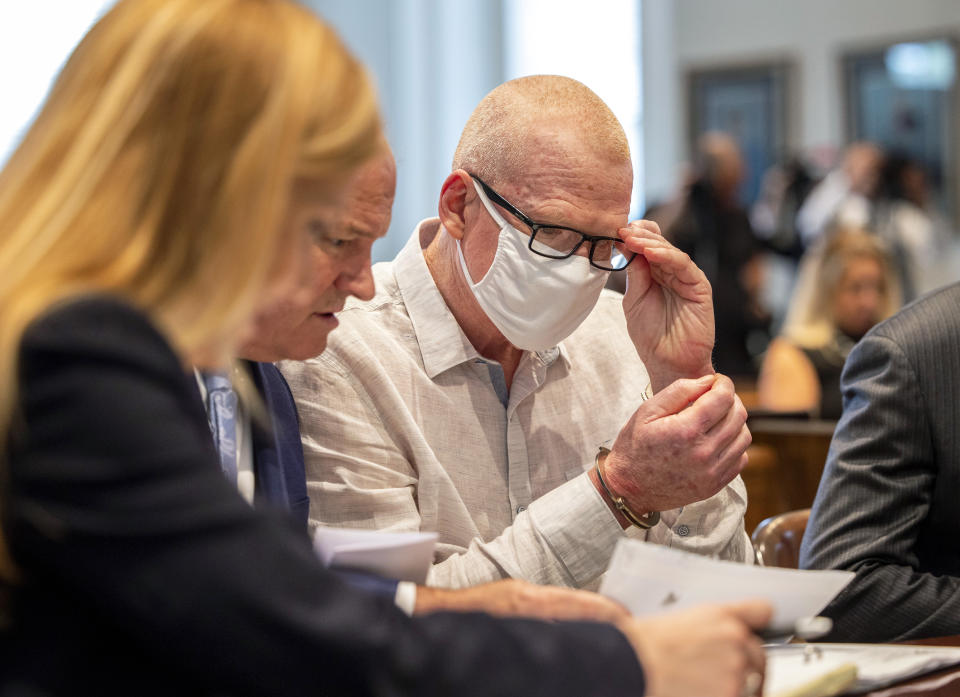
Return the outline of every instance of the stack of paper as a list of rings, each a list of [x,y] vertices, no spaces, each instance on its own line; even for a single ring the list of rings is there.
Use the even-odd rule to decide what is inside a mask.
[[[423,585],[432,563],[437,534],[433,532],[392,533],[376,531],[320,527],[314,533],[314,548],[321,559],[327,567],[362,571],[401,581],[410,581]]]
[[[600,588],[601,593],[622,603],[634,614],[641,616],[708,603],[731,602],[752,598],[763,598],[769,600],[774,609],[771,632],[791,635],[796,620],[817,614],[855,575],[849,571],[806,571],[756,566],[705,557],[635,540],[624,539],[619,542]]]
[[[818,682],[820,676],[833,672],[845,665],[856,665],[856,681],[842,693],[853,694],[868,692],[936,670],[960,664],[960,648],[898,645],[842,644],[792,644],[767,647],[767,663],[764,696],[779,697],[786,694],[805,694],[813,696],[824,694],[804,688]]]

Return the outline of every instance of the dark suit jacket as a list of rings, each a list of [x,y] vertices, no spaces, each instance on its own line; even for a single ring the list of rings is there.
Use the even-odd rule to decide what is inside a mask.
[[[642,673],[627,640],[613,627],[587,623],[544,623],[448,613],[410,620],[386,600],[348,588],[318,563],[302,530],[266,511],[250,507],[220,473],[207,422],[191,378],[164,339],[140,313],[116,301],[98,298],[77,301],[48,314],[29,329],[21,344],[19,414],[7,449],[3,528],[24,578],[14,594],[12,625],[0,632],[0,695],[335,695],[613,695],[642,693]]]
[[[928,295],[873,329],[851,352],[842,376],[844,410],[834,436],[801,551],[801,567],[852,569],[857,578],[825,611],[836,623],[831,640],[882,641],[960,634],[960,382],[960,287],[959,283]]]
[[[244,361],[263,400],[270,423],[265,426],[253,421],[253,455],[256,485],[255,497],[284,507],[306,528],[309,515],[309,500],[307,492],[304,460],[300,437],[299,419],[290,389],[278,369],[270,363]]]
[[[309,514],[309,499],[307,491],[304,459],[301,441],[299,419],[294,399],[287,383],[278,369],[270,363],[244,361],[264,402],[270,423],[265,425],[253,424],[253,453],[256,486],[255,499],[258,505],[263,502],[280,507],[290,512],[299,525],[307,529]],[[397,581],[358,571],[335,570],[340,578],[356,588],[394,598],[396,593]]]

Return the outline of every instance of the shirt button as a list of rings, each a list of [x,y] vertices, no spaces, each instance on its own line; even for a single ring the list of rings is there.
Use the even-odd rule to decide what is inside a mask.
[[[556,361],[559,356],[559,347],[554,347],[537,353],[543,363],[547,366],[551,365]]]
[[[680,524],[675,530],[678,536],[685,537],[690,534],[690,530],[688,526],[684,524]]]
[[[521,505],[517,507],[516,511],[518,514],[524,512],[526,509],[526,507],[522,505]]]

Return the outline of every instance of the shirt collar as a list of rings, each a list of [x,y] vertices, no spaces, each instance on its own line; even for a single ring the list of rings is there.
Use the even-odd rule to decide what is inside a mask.
[[[435,283],[423,257],[423,250],[441,230],[439,219],[429,218],[419,223],[408,241],[395,259],[395,277],[419,346],[425,371],[431,379],[455,366],[480,356],[464,333],[447,306]]]
[[[425,371],[431,379],[452,367],[471,360],[483,359],[463,332],[439,291],[423,257],[423,251],[443,229],[438,218],[429,218],[419,223],[408,241],[395,259],[395,278],[418,342]],[[548,367],[559,358],[565,366],[569,366],[568,354],[562,343],[556,347],[534,353],[538,360]]]

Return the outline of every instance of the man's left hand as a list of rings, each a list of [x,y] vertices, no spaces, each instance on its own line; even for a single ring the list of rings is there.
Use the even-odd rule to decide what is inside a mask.
[[[627,287],[623,303],[629,334],[640,356],[646,364],[654,391],[658,391],[679,378],[695,378],[713,372],[711,357],[715,336],[714,314],[711,286],[705,275],[686,254],[664,239],[656,222],[640,220],[620,229],[619,234],[629,251],[636,252],[637,256],[627,269]]]

